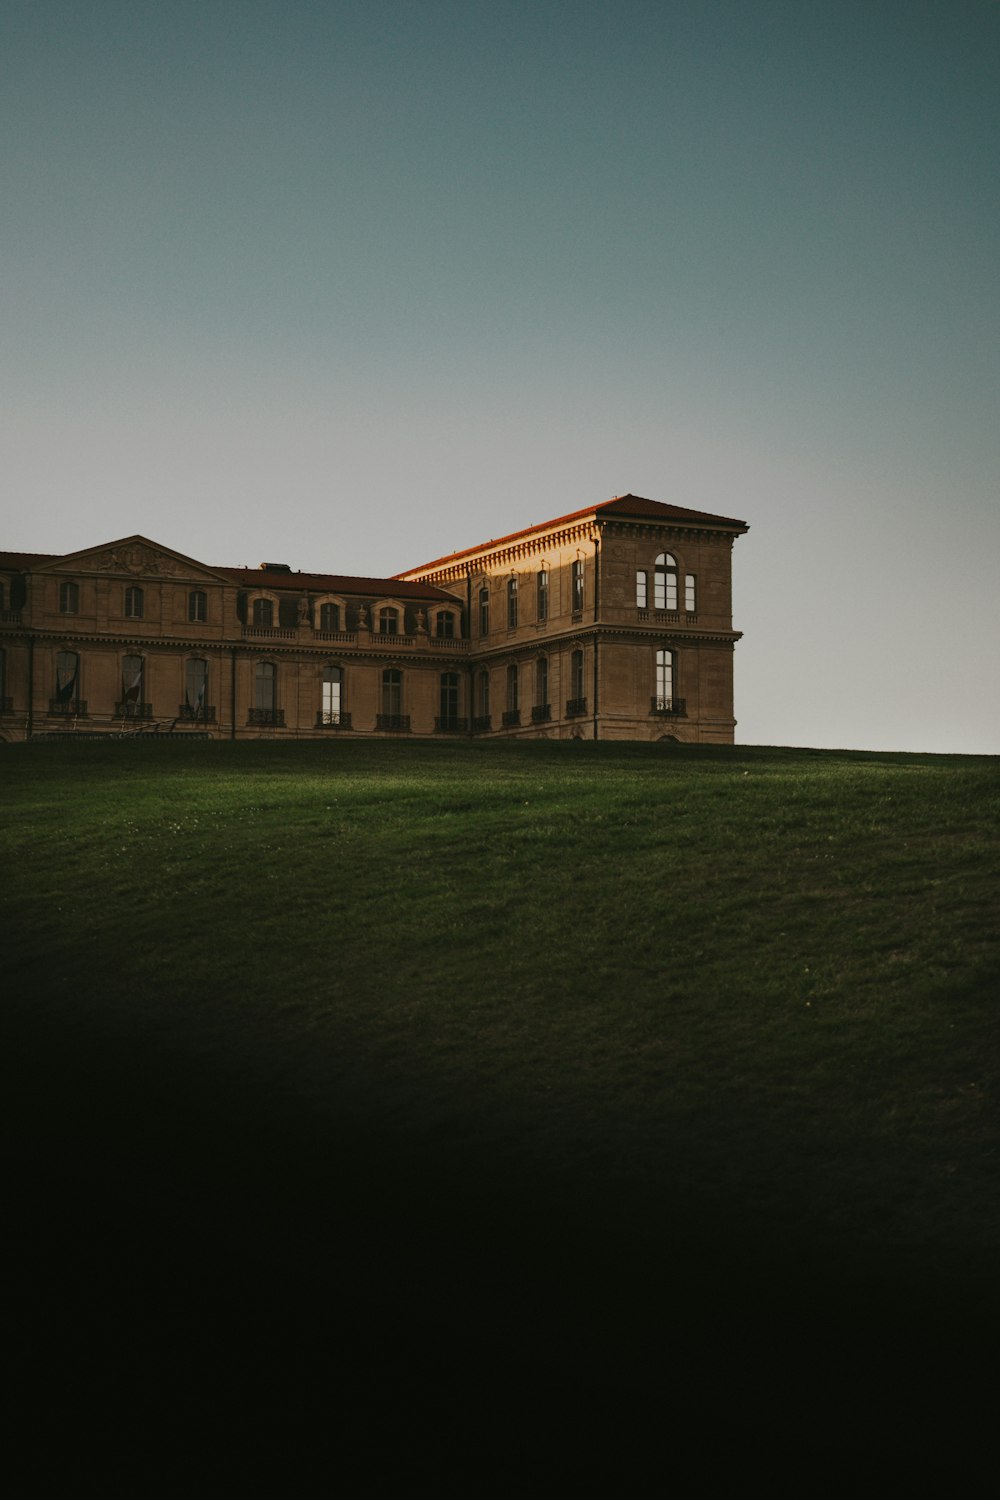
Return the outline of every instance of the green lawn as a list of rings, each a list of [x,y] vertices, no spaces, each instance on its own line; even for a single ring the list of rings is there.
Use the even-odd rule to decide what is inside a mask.
[[[1000,1238],[997,1186],[998,762],[979,758],[602,745],[232,744],[129,742],[9,746],[2,751],[4,991],[0,1094],[8,1115],[3,1172],[11,1367],[42,1415],[34,1463],[62,1450],[75,1475],[121,1464],[123,1492],[219,1494],[567,1494],[566,1463],[591,1471],[603,1442],[609,1493],[633,1493],[632,1452],[647,1443],[673,1476],[731,1458],[740,1476],[769,1472],[791,1439],[869,1466],[871,1446],[912,1416],[911,1376],[936,1431],[959,1376],[979,1369],[1000,1335],[994,1265]],[[194,1466],[198,1434],[216,1447],[216,1469]],[[79,1447],[60,1437],[67,1412],[86,1429]],[[280,1478],[262,1490],[258,1468],[268,1450]],[[530,1446],[549,1454],[547,1469],[526,1465]]]
[[[707,1239],[738,1230],[748,1246],[797,1244],[839,1252],[904,1246],[984,1251],[1000,1242],[997,1192],[998,763],[993,759],[737,748],[717,750],[605,745],[417,745],[345,741],[328,745],[93,743],[9,747],[2,759],[7,1001],[12,1022],[77,1057],[155,1057],[185,1087],[237,1092],[270,1119],[310,1123],[311,1132],[357,1132],[412,1169],[532,1180]]]

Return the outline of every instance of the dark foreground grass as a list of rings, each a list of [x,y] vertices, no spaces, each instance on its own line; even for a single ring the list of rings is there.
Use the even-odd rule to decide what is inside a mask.
[[[113,1408],[132,1369],[196,1413],[268,1406],[312,1432],[373,1421],[372,1483],[400,1425],[414,1418],[404,1460],[437,1464],[441,1488],[470,1493],[464,1440],[494,1422],[520,1433],[530,1412],[583,1414],[592,1425],[615,1404],[693,1419],[729,1380],[725,1410],[758,1409],[765,1369],[830,1384],[903,1350],[978,1345],[995,1315],[992,1265],[1000,1239],[997,1187],[998,764],[982,758],[596,745],[157,745],[14,746],[3,753],[7,1097],[13,1108],[27,1317],[59,1326],[65,1380],[97,1382]]]

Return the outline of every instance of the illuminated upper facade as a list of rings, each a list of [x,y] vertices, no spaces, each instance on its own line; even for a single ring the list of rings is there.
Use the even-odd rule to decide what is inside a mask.
[[[485,543],[386,579],[294,572],[286,565],[262,564],[258,570],[210,567],[138,535],[65,556],[0,552],[0,737],[10,740],[56,734],[169,733],[231,738],[411,735],[650,739],[729,744],[734,738],[731,551],[746,523],[628,495]]]

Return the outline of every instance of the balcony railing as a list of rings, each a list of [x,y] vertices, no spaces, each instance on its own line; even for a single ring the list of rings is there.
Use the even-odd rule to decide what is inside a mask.
[[[49,715],[63,717],[87,717],[87,700],[64,700],[56,699],[49,702]]]
[[[246,639],[277,639],[294,641],[298,638],[296,629],[276,627],[266,627],[245,625],[242,630],[242,636]]]
[[[566,707],[566,717],[573,717],[586,714],[587,710],[587,699],[583,697],[567,700]]]
[[[372,636],[372,645],[377,641],[381,645],[390,646],[394,648],[403,647],[412,647],[415,643],[415,637],[384,631],[373,631]]]
[[[336,631],[317,629],[313,632],[315,640],[326,642],[356,643],[357,637],[356,632],[344,631]]]
[[[536,723],[549,721],[551,718],[551,705],[547,703],[532,706],[531,713],[532,722]]]
[[[640,622],[652,622],[660,624],[680,624],[681,616],[678,611],[670,611],[658,609],[652,611],[647,608],[637,608],[637,617]]]
[[[651,713],[659,715],[680,716],[686,715],[686,700],[682,698],[653,696],[651,700]]]
[[[187,722],[195,722],[216,723],[216,706],[204,705],[196,707],[189,704],[184,704],[179,706],[177,718]]]
[[[12,625],[21,625],[21,610],[3,609],[0,612],[0,623]]]
[[[317,711],[316,728],[323,728],[347,730],[352,728],[351,712],[336,711]]]
[[[482,733],[491,731],[491,715],[485,715],[475,716],[472,720],[472,731],[475,733]]]
[[[280,727],[284,727],[284,709],[249,708],[247,721],[248,725]]]
[[[410,732],[410,716],[399,714],[378,714],[376,722],[377,730],[385,732]]]
[[[444,733],[468,733],[468,718],[453,716],[447,716],[435,718],[435,732]]]
[[[116,702],[114,712],[114,718],[142,719],[147,720],[153,717],[152,705],[148,703],[135,701]]]
[[[435,649],[440,648],[461,651],[468,651],[471,647],[468,639],[457,637],[449,637],[433,636],[428,638],[428,645]]]
[[[521,721],[519,709],[508,709],[503,712],[502,717],[502,723],[504,727],[509,727],[519,725]]]

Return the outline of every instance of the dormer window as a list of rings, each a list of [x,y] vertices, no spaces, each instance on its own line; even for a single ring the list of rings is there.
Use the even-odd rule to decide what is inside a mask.
[[[335,603],[325,603],[320,606],[319,613],[319,627],[322,631],[335,632],[340,630],[340,606]]]
[[[265,598],[256,598],[253,602],[252,622],[254,627],[268,629],[273,628],[274,611],[273,602]]]
[[[436,613],[435,633],[438,638],[453,638],[455,634],[455,621],[453,612],[449,610],[441,610]]]
[[[379,635],[398,635],[398,610],[391,607],[382,607],[379,612]]]

